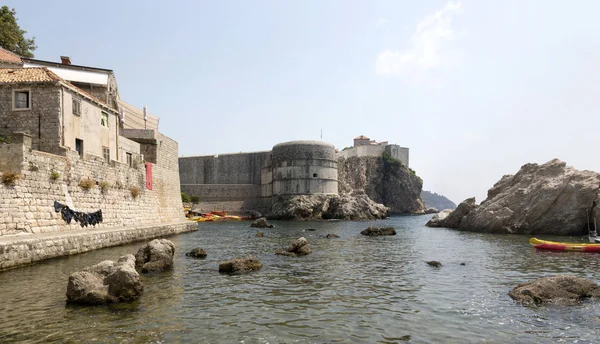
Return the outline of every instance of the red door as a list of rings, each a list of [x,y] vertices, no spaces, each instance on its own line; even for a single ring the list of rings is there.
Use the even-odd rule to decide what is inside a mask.
[[[152,190],[152,163],[148,162],[145,163],[146,173],[146,187],[148,190]]]

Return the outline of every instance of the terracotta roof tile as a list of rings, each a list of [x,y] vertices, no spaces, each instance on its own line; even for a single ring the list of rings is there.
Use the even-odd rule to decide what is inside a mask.
[[[361,135],[355,138],[353,139],[356,140],[370,140],[369,138],[363,135]]]
[[[0,71],[0,84],[26,83],[39,82],[49,82],[62,81],[62,79],[52,72],[45,68],[2,68]]]
[[[0,62],[5,62],[17,64],[21,64],[23,63],[21,59],[18,55],[0,47]]]

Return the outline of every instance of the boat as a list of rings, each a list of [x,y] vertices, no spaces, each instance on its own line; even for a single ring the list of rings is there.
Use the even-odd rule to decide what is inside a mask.
[[[557,242],[542,240],[535,238],[531,238],[528,242],[532,245],[537,249],[564,251],[592,252],[600,252],[600,243],[573,243]]]

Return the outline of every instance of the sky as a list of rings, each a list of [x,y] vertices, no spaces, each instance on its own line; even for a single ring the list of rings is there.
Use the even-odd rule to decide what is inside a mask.
[[[600,146],[600,20],[600,1],[509,0],[419,1],[351,1],[347,0],[267,1],[62,1],[5,0],[0,3],[16,9],[19,25],[37,40],[36,59],[59,61],[61,55],[70,56],[74,64],[114,69],[122,99],[160,117],[160,131],[179,142],[179,156],[269,150],[277,143],[294,140],[321,140],[328,141],[340,149],[352,145],[352,138],[361,135],[410,148],[410,166],[423,179],[424,189],[443,194],[457,204],[470,196],[483,202],[489,189],[505,174],[515,174],[524,163],[543,163],[557,157],[576,169],[600,170],[597,151]]]

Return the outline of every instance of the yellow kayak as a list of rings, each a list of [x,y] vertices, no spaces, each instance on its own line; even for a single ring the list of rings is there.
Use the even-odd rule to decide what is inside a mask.
[[[542,240],[535,238],[531,238],[528,242],[532,245],[537,249],[553,250],[562,251],[569,251],[592,252],[600,252],[600,244],[586,243],[573,243],[557,242]]]

